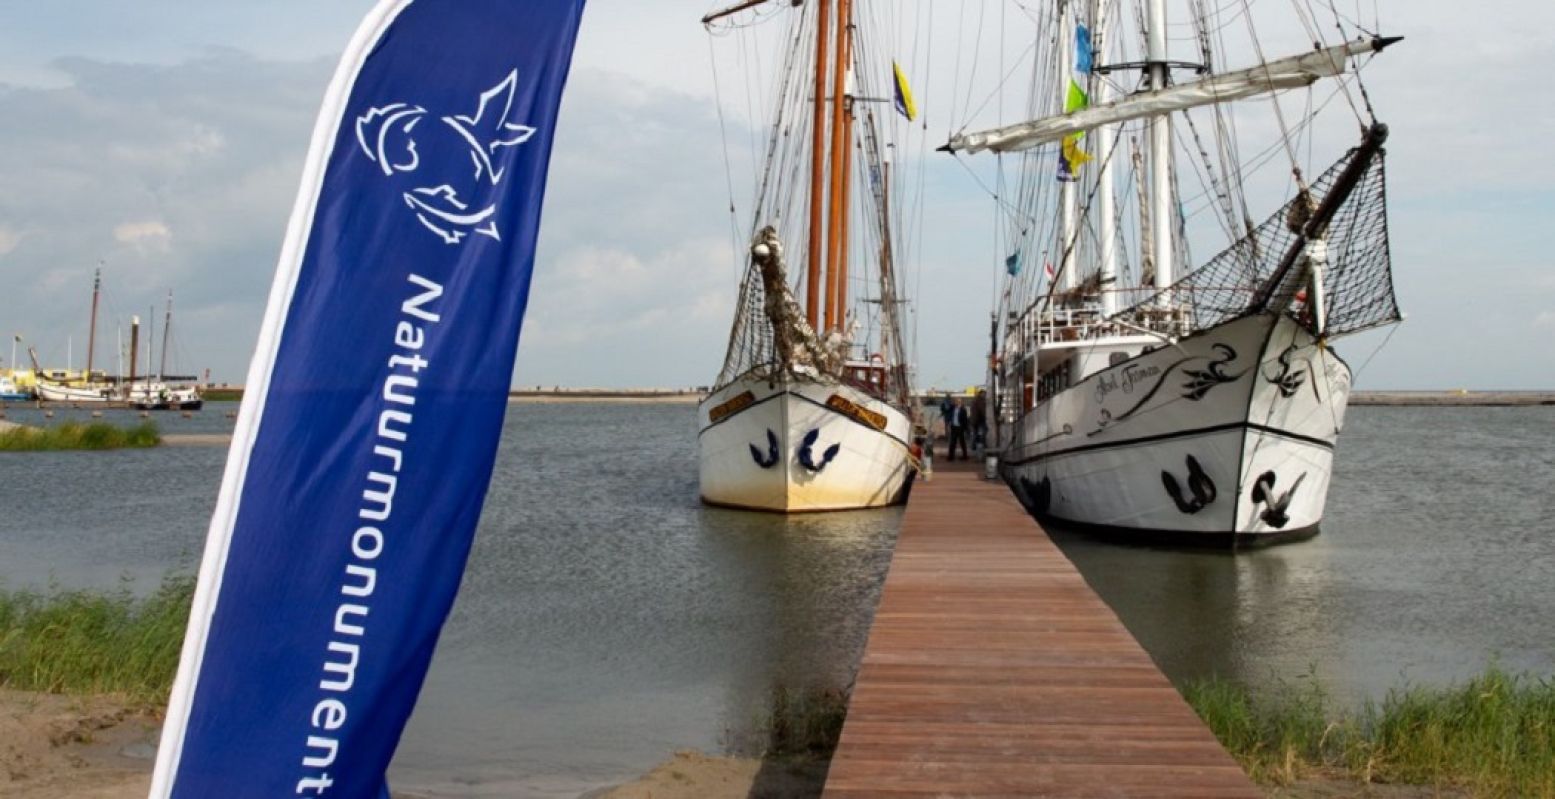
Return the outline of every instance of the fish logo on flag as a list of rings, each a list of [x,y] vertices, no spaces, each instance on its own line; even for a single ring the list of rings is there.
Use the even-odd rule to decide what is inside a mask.
[[[492,162],[501,148],[522,145],[534,134],[535,128],[510,120],[518,78],[516,69],[495,86],[480,95],[478,108],[473,114],[444,116],[432,128],[432,145],[467,152],[474,174],[465,164],[453,175],[443,174],[428,176],[436,185],[420,186],[403,192],[402,197],[421,224],[448,244],[458,244],[471,232],[501,240],[493,219],[497,206],[474,197],[501,183],[503,170]],[[416,173],[421,165],[418,141],[426,136],[425,128],[418,136],[416,128],[428,112],[424,107],[398,102],[370,109],[355,121],[356,138],[361,149],[389,178],[399,173]],[[466,183],[462,195],[455,183]]]
[[[533,268],[546,174],[584,0],[379,0],[346,49],[320,112],[271,292],[210,528],[152,783],[151,798],[327,797],[385,799],[385,772],[412,710],[460,581],[492,472]]]

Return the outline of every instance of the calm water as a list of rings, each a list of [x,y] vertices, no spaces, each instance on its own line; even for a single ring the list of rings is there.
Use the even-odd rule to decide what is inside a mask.
[[[636,777],[683,747],[714,751],[749,735],[772,687],[845,689],[863,646],[900,519],[900,509],[791,518],[708,509],[697,502],[694,407],[687,405],[512,405],[489,498],[461,594],[390,777],[396,789],[450,796],[571,796]],[[118,586],[126,576],[149,588],[171,567],[194,571],[219,482],[226,448],[171,448],[148,451],[0,454],[0,582],[10,586]],[[165,432],[229,431],[225,407],[215,405],[191,420],[157,415]],[[28,424],[43,420],[12,410],[10,420]]]
[[[392,773],[397,788],[450,796],[571,796],[642,773],[680,748],[716,749],[751,726],[771,686],[846,685],[865,637],[900,515],[892,511],[785,518],[705,509],[695,501],[694,411],[690,406],[516,405],[511,410],[492,490],[465,585]],[[1354,409],[1350,413],[1323,535],[1310,542],[1241,556],[1124,549],[1061,535],[1065,549],[1174,679],[1216,673],[1259,682],[1316,672],[1345,697],[1374,695],[1405,678],[1431,683],[1475,672],[1494,655],[1510,667],[1555,673],[1555,537],[1555,409]],[[146,588],[170,568],[194,568],[226,449],[196,448],[136,452],[0,454],[0,580],[10,586],[114,586],[127,576]],[[189,420],[158,416],[167,433],[230,430],[219,404]]]
[[[1108,546],[1072,535],[1059,535],[1065,551],[1174,681],[1217,674],[1257,684],[1273,678],[1292,680],[1313,672],[1343,699],[1378,697],[1403,682],[1438,683],[1470,675],[1495,659],[1508,668],[1555,674],[1555,408],[1403,408],[1355,407],[1347,415],[1321,535],[1307,542],[1240,555],[1170,552]]]

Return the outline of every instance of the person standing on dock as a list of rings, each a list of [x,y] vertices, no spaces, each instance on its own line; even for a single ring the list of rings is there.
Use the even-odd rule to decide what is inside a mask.
[[[986,447],[987,419],[987,398],[985,390],[979,389],[972,400],[970,413],[972,436],[972,448],[980,452]]]
[[[947,460],[954,462],[957,444],[959,443],[963,460],[971,459],[968,452],[967,432],[970,425],[970,415],[960,397],[955,397],[952,402],[946,422],[949,442]]]
[[[945,392],[938,405],[941,420],[942,434],[948,441],[950,432],[950,421],[952,402],[950,392]],[[927,441],[929,449],[932,453],[934,439],[938,436],[931,424]]]

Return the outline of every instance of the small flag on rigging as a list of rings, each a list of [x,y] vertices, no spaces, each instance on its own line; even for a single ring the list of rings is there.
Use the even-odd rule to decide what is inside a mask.
[[[1091,74],[1093,66],[1093,53],[1091,32],[1086,25],[1077,25],[1076,40],[1077,50],[1076,71],[1082,74]]]
[[[1022,266],[1019,255],[1019,250],[1009,255],[1005,260],[1005,264],[1006,270],[1009,276],[1014,277],[1020,274]]]
[[[899,65],[893,61],[895,108],[910,122],[917,118],[917,109],[905,74]]]

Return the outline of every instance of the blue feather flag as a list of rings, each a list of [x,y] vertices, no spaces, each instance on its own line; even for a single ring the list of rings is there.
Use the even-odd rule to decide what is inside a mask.
[[[323,104],[278,267],[212,521],[150,792],[153,799],[325,796],[343,799],[385,799],[385,772],[414,705],[461,578],[492,470],[529,289],[556,118],[583,6],[582,0],[379,0],[346,50]]]

